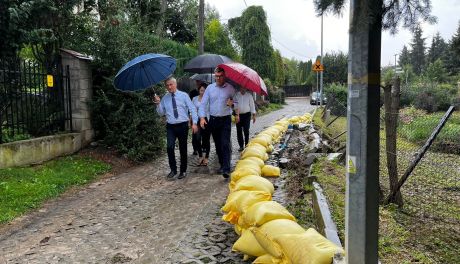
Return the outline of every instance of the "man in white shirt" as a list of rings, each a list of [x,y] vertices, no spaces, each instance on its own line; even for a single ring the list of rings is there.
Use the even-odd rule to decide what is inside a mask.
[[[239,146],[239,151],[242,151],[248,143],[249,139],[249,132],[251,117],[254,123],[256,119],[256,113],[254,100],[252,94],[242,87],[239,92],[235,96],[235,100],[239,104],[235,105],[237,115],[235,117],[237,133],[237,137]],[[243,137],[243,132],[244,134],[244,140]]]

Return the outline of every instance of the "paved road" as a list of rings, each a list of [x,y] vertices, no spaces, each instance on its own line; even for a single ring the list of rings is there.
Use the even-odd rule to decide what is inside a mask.
[[[184,180],[166,181],[164,177],[169,171],[167,157],[162,157],[151,163],[137,167],[127,172],[96,182],[77,192],[49,202],[39,210],[0,228],[0,263],[204,263],[235,263],[241,257],[230,252],[229,248],[235,238],[228,225],[219,220],[221,216],[219,209],[228,194],[227,184],[220,175],[213,174],[217,167],[216,160],[210,160],[210,168],[191,166],[197,161],[190,157],[189,176]],[[282,109],[260,117],[251,128],[252,135],[282,117],[302,114],[313,109],[305,98],[287,99],[288,105]],[[235,128],[232,130],[232,139],[234,152],[233,161],[238,159]]]

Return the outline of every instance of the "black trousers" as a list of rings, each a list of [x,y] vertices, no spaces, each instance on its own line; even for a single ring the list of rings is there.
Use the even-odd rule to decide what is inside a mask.
[[[208,125],[207,129],[209,129],[215,143],[216,151],[221,168],[224,173],[230,173],[231,148],[231,115],[227,116],[218,117],[212,116],[211,115]]]
[[[244,148],[248,143],[249,139],[249,131],[251,119],[251,114],[249,111],[248,113],[244,113],[239,115],[240,119],[238,123],[236,124],[237,136],[238,143],[240,148]],[[244,134],[244,141],[243,138],[243,132]]]
[[[188,128],[189,130],[188,122],[182,122],[184,123],[172,124],[168,123],[166,127],[167,129],[167,152],[168,156],[169,164],[171,171],[177,172],[177,168],[175,156],[175,144],[177,138],[179,143],[180,160],[181,164],[180,165],[180,172],[186,172],[187,168],[187,148]]]
[[[209,157],[210,147],[210,134],[209,129],[205,128],[204,129],[200,127],[200,123],[198,121],[198,132],[192,135],[192,143],[194,150],[198,150],[199,157],[202,157],[204,153],[206,159],[207,158]],[[207,118],[205,118],[207,122],[208,122]]]

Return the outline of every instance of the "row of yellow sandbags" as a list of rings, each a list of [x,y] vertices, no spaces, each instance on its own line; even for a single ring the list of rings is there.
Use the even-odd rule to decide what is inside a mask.
[[[311,123],[313,116],[309,113],[307,113],[301,116],[294,116],[288,119],[289,123],[295,125],[293,124],[307,123],[305,124]]]
[[[274,189],[273,183],[260,176],[280,176],[279,168],[264,164],[273,143],[278,141],[289,125],[290,121],[285,119],[276,122],[275,125],[259,133],[250,143],[242,154],[242,159],[238,161],[229,184],[230,193],[222,210],[226,213],[223,217],[224,220],[235,225],[235,231],[240,237],[233,246],[233,250],[244,253],[246,259],[257,257],[253,263],[265,264],[278,263],[286,264],[307,263],[331,263],[332,256],[337,252],[343,252],[343,250],[335,245],[311,228],[306,231],[296,223],[296,218],[280,204],[271,200]]]

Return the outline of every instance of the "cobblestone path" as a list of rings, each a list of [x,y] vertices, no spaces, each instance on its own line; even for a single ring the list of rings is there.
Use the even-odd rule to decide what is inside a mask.
[[[165,263],[243,263],[240,255],[231,252],[230,248],[236,238],[231,226],[221,221],[220,209],[228,193],[227,183],[221,176],[214,173],[217,168],[216,161],[211,159],[209,168],[192,166],[197,160],[190,154],[188,174],[186,179],[171,181],[164,180],[169,170],[166,154],[151,163],[134,168],[127,172],[95,182],[75,193],[66,194],[62,197],[47,203],[39,210],[16,220],[0,228],[0,263]],[[272,124],[281,117],[302,114],[313,109],[305,98],[287,99],[288,104],[282,109],[258,118],[251,128],[251,135]],[[233,153],[233,163],[238,159],[235,127],[232,131]],[[210,156],[214,155],[213,143]]]

